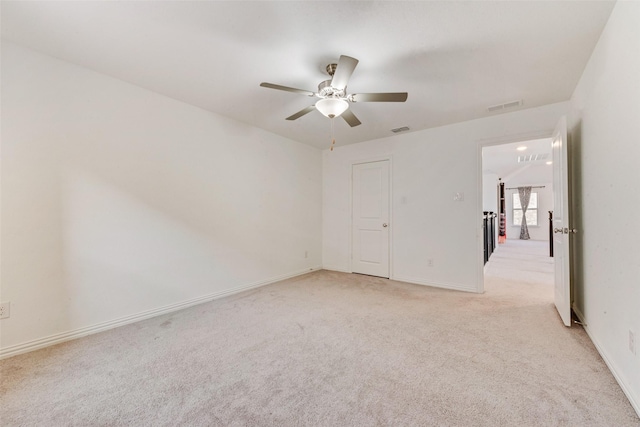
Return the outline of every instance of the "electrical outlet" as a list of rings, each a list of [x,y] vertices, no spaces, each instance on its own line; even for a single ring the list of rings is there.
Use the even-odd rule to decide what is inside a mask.
[[[304,258],[308,258],[308,251],[305,251],[304,254]]]
[[[634,355],[636,354],[635,339],[635,335],[633,331],[631,330],[629,330],[629,349]]]
[[[10,302],[2,302],[4,303],[0,303],[0,319],[10,318]]]
[[[453,200],[456,201],[464,201],[464,193],[462,192],[456,192],[455,194],[454,192]]]
[[[433,267],[434,263],[433,264],[433,259],[427,259],[427,266],[429,267]]]

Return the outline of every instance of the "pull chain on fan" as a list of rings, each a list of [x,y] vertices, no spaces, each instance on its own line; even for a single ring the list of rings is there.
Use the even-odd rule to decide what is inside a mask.
[[[335,144],[334,127],[334,118],[331,118],[331,134],[332,140],[330,148],[330,151],[333,151]]]

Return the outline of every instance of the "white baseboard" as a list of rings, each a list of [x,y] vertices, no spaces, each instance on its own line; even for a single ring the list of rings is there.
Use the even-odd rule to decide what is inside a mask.
[[[150,318],[166,314],[220,298],[263,286],[283,280],[302,275],[314,271],[322,269],[321,265],[287,274],[225,290],[195,298],[185,301],[122,317],[90,326],[52,335],[47,337],[37,339],[0,349],[0,359],[4,359],[17,355],[54,345],[86,336]]]
[[[397,275],[391,278],[392,280],[405,282],[407,283],[416,284],[433,287],[451,290],[461,291],[475,293],[479,293],[476,287],[470,288],[467,286],[458,284],[446,283],[442,283],[431,281],[427,281],[420,279],[402,277]]]
[[[442,283],[429,281],[425,281],[421,279],[408,278],[395,275],[391,275],[390,280],[400,281],[408,283],[434,287],[445,289],[477,293],[479,291],[475,288],[470,288],[464,285],[455,284],[447,283]],[[334,271],[346,273],[351,273],[353,272],[341,268],[330,265],[322,265],[324,270]]]
[[[610,360],[603,348],[591,333],[583,313],[574,305],[572,309],[582,324],[583,328],[596,348],[598,352],[611,372],[639,417],[640,417],[640,396],[635,396],[622,380],[615,367]]]
[[[323,265],[322,269],[332,271],[347,273],[351,273],[353,272],[342,268],[330,265]]]

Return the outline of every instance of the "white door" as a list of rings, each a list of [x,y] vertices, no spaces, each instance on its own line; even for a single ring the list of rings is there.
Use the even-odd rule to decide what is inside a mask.
[[[552,136],[553,176],[553,195],[554,201],[553,224],[554,231],[553,238],[555,273],[555,305],[565,326],[571,326],[571,304],[569,239],[571,232],[569,221],[568,164],[567,149],[567,125],[566,120],[564,116],[558,124]]]
[[[389,160],[375,162],[353,165],[352,178],[352,197],[353,203],[352,210],[353,214],[352,227],[352,272],[388,278],[389,274],[389,191],[390,187]]]

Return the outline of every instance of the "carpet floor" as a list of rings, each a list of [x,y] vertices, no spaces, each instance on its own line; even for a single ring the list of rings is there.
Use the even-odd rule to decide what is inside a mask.
[[[536,246],[510,242],[499,247],[485,268],[485,295],[456,292],[361,275],[320,271],[52,347],[0,361],[0,423],[4,426],[110,425],[279,426],[640,426],[640,421],[582,328],[564,328],[552,304],[552,262]]]

